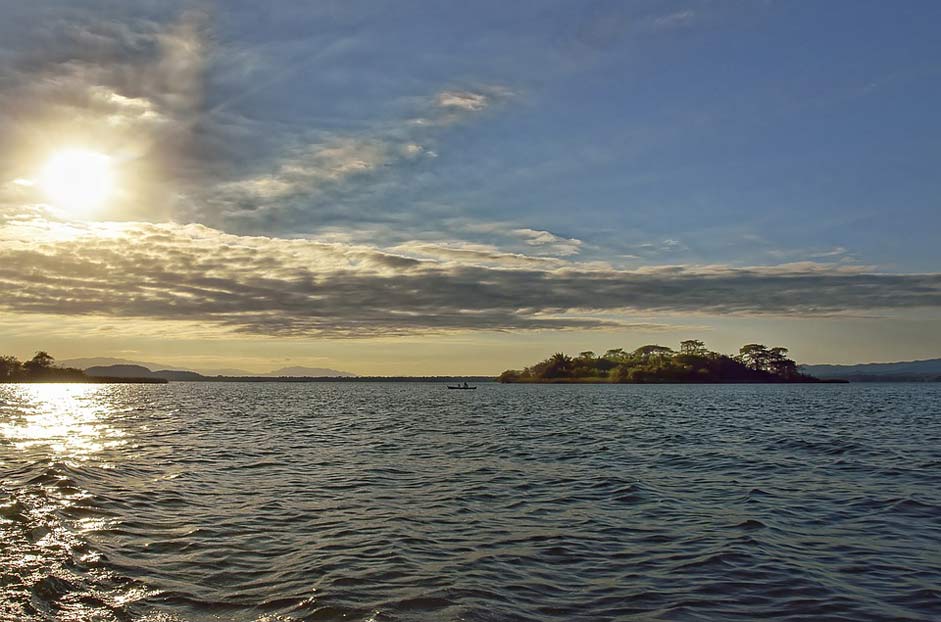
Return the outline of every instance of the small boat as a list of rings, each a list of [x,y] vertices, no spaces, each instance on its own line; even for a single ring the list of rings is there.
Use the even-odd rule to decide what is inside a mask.
[[[469,386],[466,382],[462,385],[453,386],[448,384],[447,388],[451,390],[475,390],[478,388],[475,386]]]

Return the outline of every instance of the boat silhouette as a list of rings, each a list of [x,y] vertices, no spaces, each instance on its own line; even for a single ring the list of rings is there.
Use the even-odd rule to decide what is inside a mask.
[[[455,385],[447,385],[447,388],[453,390],[475,390],[478,388],[475,386],[469,386],[466,382],[461,385],[453,386]]]

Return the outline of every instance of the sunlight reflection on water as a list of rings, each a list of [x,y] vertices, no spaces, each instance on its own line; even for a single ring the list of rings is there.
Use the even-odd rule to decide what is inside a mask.
[[[105,449],[123,444],[123,432],[110,425],[110,417],[113,413],[105,386],[81,384],[23,384],[10,386],[5,405],[0,403],[0,409],[13,414],[0,424],[0,434],[17,448],[23,450],[47,446],[57,458],[84,460]]]
[[[93,497],[79,477],[83,470],[91,468],[113,470],[113,465],[100,462],[115,457],[107,451],[126,445],[125,432],[114,426],[123,409],[114,409],[116,388],[105,385],[51,384],[0,384],[0,549],[0,568],[4,569],[0,619],[112,620],[105,614],[109,605],[95,600],[88,592],[84,600],[63,598],[52,610],[44,600],[75,590],[88,581],[85,572],[99,561],[99,554],[88,546],[83,534],[109,528],[117,522],[106,516],[88,516],[95,508]]]

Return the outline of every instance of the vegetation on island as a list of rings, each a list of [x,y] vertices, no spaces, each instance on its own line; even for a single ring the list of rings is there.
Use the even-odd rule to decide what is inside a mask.
[[[44,351],[39,351],[29,361],[21,362],[16,356],[0,356],[0,383],[33,383],[37,382],[60,383],[88,383],[129,382],[166,383],[164,379],[95,376],[90,376],[80,369],[56,366],[54,357]]]
[[[788,348],[770,347],[760,344],[747,344],[740,349],[738,354],[731,356],[709,351],[701,340],[681,341],[679,352],[661,345],[646,345],[629,352],[620,348],[610,349],[601,356],[587,350],[574,357],[559,352],[524,370],[506,370],[497,378],[503,383],[753,383],[820,382],[816,378],[802,374],[794,361],[787,357]]]

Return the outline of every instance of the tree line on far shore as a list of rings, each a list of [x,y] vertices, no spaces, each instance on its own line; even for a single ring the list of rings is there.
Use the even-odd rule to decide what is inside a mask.
[[[610,349],[600,356],[591,351],[585,351],[574,357],[559,352],[536,364],[521,370],[506,370],[499,377],[499,381],[505,383],[524,382],[677,383],[816,382],[815,378],[800,373],[797,364],[787,356],[789,349],[782,347],[769,347],[755,343],[743,345],[738,354],[730,356],[707,350],[703,341],[693,339],[680,342],[679,352],[661,345],[646,345],[629,352],[620,348]]]
[[[56,366],[54,357],[43,351],[39,351],[29,361],[21,362],[16,356],[0,356],[0,382],[20,382],[53,381],[62,382],[81,381],[87,378],[82,370],[75,368],[65,368]]]

